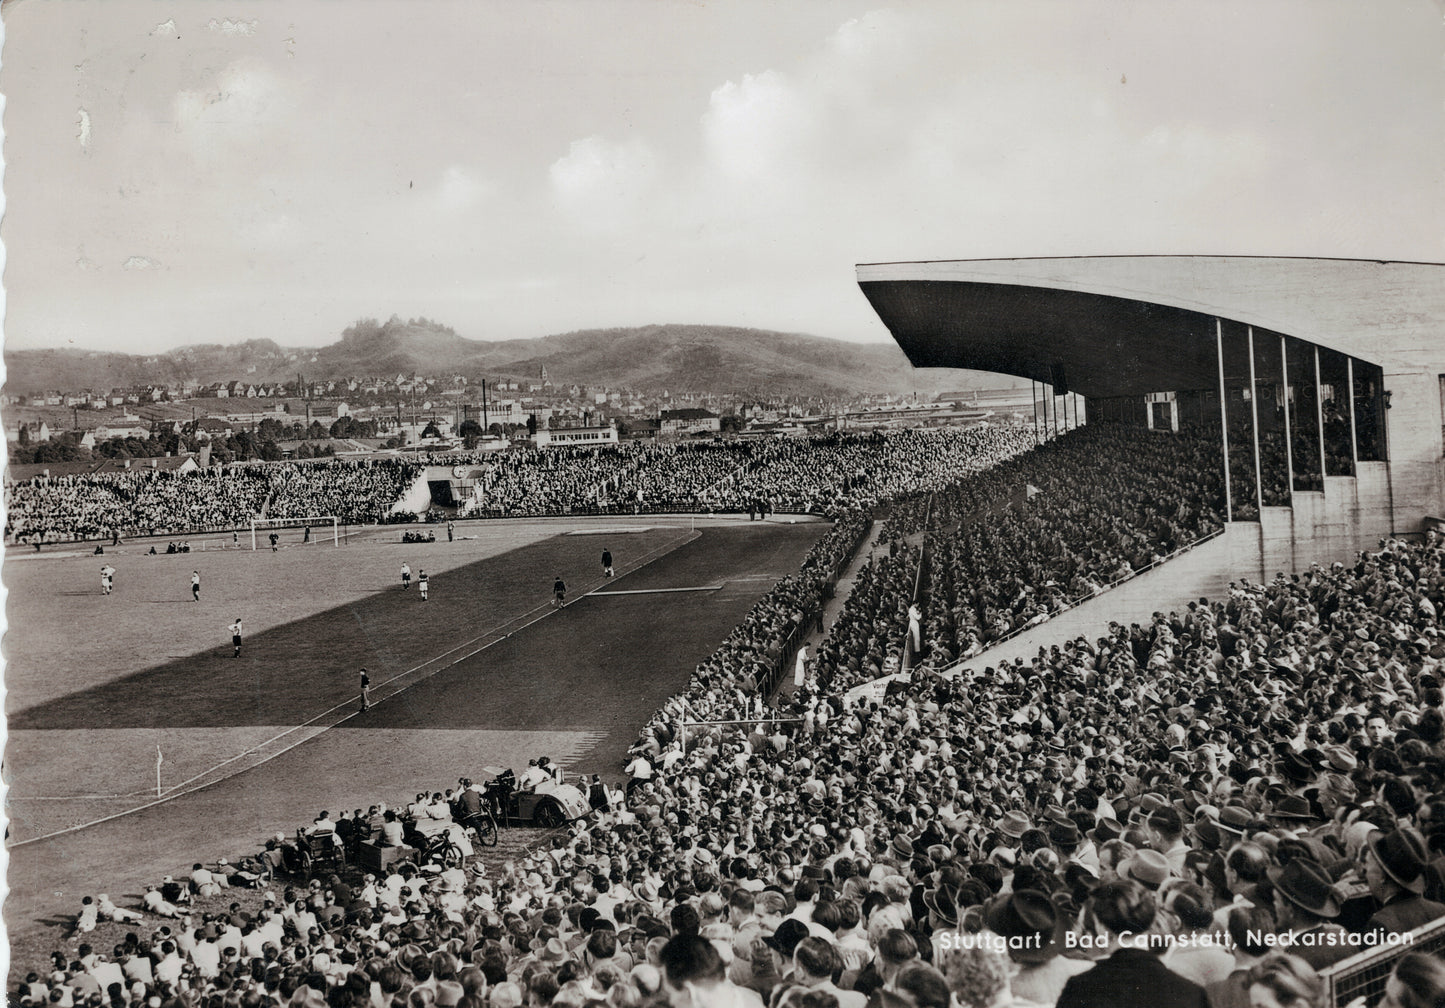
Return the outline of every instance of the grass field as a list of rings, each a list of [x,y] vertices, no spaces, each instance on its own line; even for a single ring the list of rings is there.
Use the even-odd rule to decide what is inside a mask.
[[[99,595],[98,558],[87,555],[20,557],[5,567],[11,605],[8,775],[11,781],[11,894],[5,914],[11,929],[28,930],[73,912],[80,897],[103,882],[123,901],[144,882],[199,860],[246,853],[265,836],[310,820],[317,810],[404,800],[423,787],[439,788],[487,763],[516,764],[545,753],[573,771],[614,774],[640,723],[674,691],[776,578],[794,570],[824,525],[650,519],[463,524],[455,543],[401,546],[399,530],[375,531],[340,548],[312,543],[273,553],[226,549],[153,558],[134,546],[105,556],[118,569],[116,594]],[[430,602],[400,589],[398,572],[402,560],[433,575]],[[363,715],[356,710],[357,669],[365,664],[372,676],[374,706]],[[227,625],[238,614],[247,621],[243,657],[232,658]],[[560,573],[575,600],[560,612],[550,608],[551,579]],[[616,557],[619,577],[603,585],[598,557],[605,545]],[[189,600],[190,570],[203,573],[202,602]],[[155,802],[155,746],[163,751],[161,804]],[[129,813],[73,832],[46,835],[122,811]]]

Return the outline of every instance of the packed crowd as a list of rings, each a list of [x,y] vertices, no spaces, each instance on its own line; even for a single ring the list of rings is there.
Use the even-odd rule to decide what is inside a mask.
[[[1222,527],[1222,490],[1218,483],[1217,448],[1207,439],[1161,435],[1135,428],[1098,426],[1079,430],[936,493],[905,498],[893,508],[882,537],[888,548],[871,556],[856,576],[851,595],[818,651],[816,663],[830,688],[841,690],[895,670],[900,662],[922,556],[927,553],[915,651],[918,660],[941,668],[1049,618]],[[1082,486],[1071,474],[1086,470],[1091,478]]]
[[[950,427],[902,431],[889,434],[840,436],[806,442],[786,441],[759,444],[758,454],[745,473],[718,491],[716,501],[721,508],[744,509],[749,498],[763,494],[777,510],[829,514],[918,492],[945,488],[1036,446],[1036,434],[1030,427],[989,425],[962,428]]]
[[[480,461],[484,470],[481,507],[502,514],[550,513],[578,508],[662,507],[683,510],[745,511],[763,501],[769,511],[808,512],[831,516],[906,493],[945,486],[1035,445],[1033,429],[1016,426],[979,426],[968,428],[935,428],[863,434],[839,433],[799,440],[676,442],[514,452]]]
[[[142,469],[77,476],[42,477],[6,486],[6,536],[11,542],[39,543],[145,535],[170,535],[200,530],[242,527],[263,509],[270,487],[262,469],[243,468],[230,470],[212,469],[183,473]]]
[[[300,518],[333,514],[343,523],[369,523],[381,520],[423,470],[410,460],[334,460],[268,468],[270,496],[265,509],[266,518]]]
[[[834,515],[905,493],[942,486],[1031,447],[1035,434],[1021,427],[978,426],[860,435],[842,434],[781,442],[724,440],[631,443],[615,446],[530,449],[462,456],[237,464],[182,473],[148,470],[35,479],[6,486],[7,536],[12,542],[46,543],[121,536],[162,535],[246,527],[253,517],[290,518],[335,515],[345,524],[417,518],[415,512],[393,513],[426,464],[454,465],[461,459],[480,471],[480,488],[471,514],[517,516],[603,510],[747,511],[755,508]]]
[[[852,510],[811,550],[799,575],[779,583],[645,729],[632,755],[624,804],[603,793],[592,816],[496,871],[408,867],[270,893],[262,909],[159,922],[145,918],[110,954],[83,944],[16,987],[22,1004],[231,1008],[518,1008],[758,1008],[998,1008],[1002,1006],[1323,1006],[1321,970],[1445,915],[1445,547],[1433,533],[1420,545],[1389,539],[1374,554],[1258,584],[1239,580],[1224,597],[1044,649],[1035,657],[963,674],[923,666],[880,701],[842,687],[872,672],[841,675],[821,651],[803,686],[769,712],[755,687],[795,627],[810,619],[868,522]],[[853,589],[881,641],[900,633],[896,595],[910,592],[923,512],[938,536],[1012,508],[1027,516],[1048,507],[1039,488],[1032,507],[981,496],[900,508],[875,565],[888,576]],[[1162,470],[1154,488],[1155,513],[1120,510],[1113,540],[1069,544],[1136,563],[1216,519],[1210,488]],[[1445,962],[1411,951],[1396,958],[1385,991],[1389,1004],[1414,1008],[1445,1000]],[[1124,441],[1098,482],[1129,478]]]

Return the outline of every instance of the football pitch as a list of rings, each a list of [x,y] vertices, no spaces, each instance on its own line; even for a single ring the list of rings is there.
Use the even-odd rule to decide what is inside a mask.
[[[80,549],[8,557],[7,685],[10,873],[6,924],[22,931],[49,915],[66,915],[98,887],[129,904],[143,884],[201,861],[249,853],[273,832],[291,832],[321,810],[408,801],[421,788],[440,789],[487,764],[520,765],[546,754],[568,771],[614,775],[637,730],[778,577],[794,572],[825,524],[650,517],[460,523],[456,542],[401,545],[402,527],[367,530],[338,547],[288,534],[278,552],[232,548],[230,536],[193,541],[193,553],[147,556],[148,542],[108,549],[103,559]],[[430,599],[401,587],[401,563],[430,576]],[[114,594],[101,595],[99,567],[107,562],[117,569]],[[568,584],[569,605],[555,610],[550,589],[559,575]],[[370,674],[372,707],[359,711],[360,668]],[[615,557],[617,577],[605,581],[599,561],[603,547]],[[242,654],[234,657],[229,626],[243,619]],[[191,598],[192,570],[202,575],[201,601]]]

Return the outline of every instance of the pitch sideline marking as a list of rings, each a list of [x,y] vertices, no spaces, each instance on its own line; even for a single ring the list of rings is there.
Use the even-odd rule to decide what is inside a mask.
[[[716,591],[723,589],[723,584],[701,586],[647,589],[606,591],[599,589],[586,593],[588,596],[603,597],[627,595],[687,592]]]

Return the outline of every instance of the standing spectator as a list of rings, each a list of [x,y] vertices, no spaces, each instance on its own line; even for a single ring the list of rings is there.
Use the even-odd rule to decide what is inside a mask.
[[[651,781],[655,773],[655,769],[644,753],[639,752],[634,756],[625,769],[630,778],[625,793],[625,798],[630,798],[634,791]]]
[[[1391,934],[1408,932],[1445,914],[1445,905],[1424,899],[1426,856],[1424,845],[1413,830],[1402,827],[1387,833],[1374,832],[1369,837],[1364,854],[1365,880],[1381,908],[1367,921],[1366,931],[1379,930]]]

